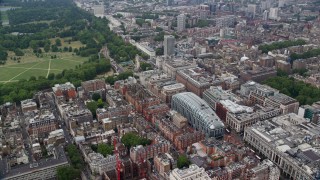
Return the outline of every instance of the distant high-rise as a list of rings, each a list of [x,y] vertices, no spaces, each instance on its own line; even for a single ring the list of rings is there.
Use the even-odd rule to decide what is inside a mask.
[[[252,16],[252,18],[256,18],[255,17],[257,6],[256,4],[249,4],[247,10],[247,12],[251,14]]]
[[[264,21],[268,20],[268,11],[266,9],[263,13],[263,19]]]
[[[167,7],[168,6],[169,6],[173,5],[174,1],[175,0],[166,0]]]
[[[278,13],[279,9],[277,8],[270,8],[269,19],[276,20],[278,19]]]
[[[174,55],[175,51],[174,53],[175,43],[175,37],[171,35],[165,35],[164,38],[163,47],[164,45],[164,54],[165,56],[169,56]]]
[[[183,14],[181,14],[177,16],[177,30],[180,32],[184,30],[185,30],[186,24],[186,16]]]

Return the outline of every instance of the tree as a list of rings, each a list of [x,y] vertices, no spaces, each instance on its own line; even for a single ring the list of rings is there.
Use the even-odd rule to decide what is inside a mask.
[[[177,163],[177,167],[180,169],[184,167],[189,167],[189,166],[191,163],[187,157],[186,155],[180,155],[178,158]]]
[[[99,93],[96,93],[92,94],[92,100],[97,101],[100,99],[101,99],[101,97]]]
[[[51,51],[50,50],[50,44],[47,43],[44,47],[44,51],[47,52]]]
[[[50,73],[47,78],[49,80],[54,80],[55,74],[54,73]]]
[[[140,66],[143,71],[150,70],[152,70],[153,69],[151,65],[151,64],[143,62],[141,62]]]
[[[55,45],[57,46],[61,46],[62,44],[60,39],[59,38],[55,40]]]
[[[105,157],[108,155],[112,155],[113,153],[113,147],[112,145],[101,143],[103,144],[98,144],[97,151],[97,152],[101,154]]]
[[[98,99],[97,104],[98,108],[103,108],[104,106],[104,101],[103,103],[102,99]]]
[[[139,145],[143,145],[143,146],[151,144],[151,140],[144,138],[141,137],[133,133],[127,133],[121,138],[121,142],[128,148]]]
[[[74,168],[70,166],[65,166],[63,167],[59,167],[57,170],[57,176],[58,180],[68,180],[81,179],[80,176],[80,170]]]
[[[86,105],[89,110],[90,110],[93,115],[94,119],[96,116],[96,110],[98,109],[97,102],[95,101],[90,101],[92,102],[88,102]]]
[[[80,153],[76,146],[73,144],[69,144],[66,148],[68,155],[71,161],[71,165],[76,169],[82,169],[84,166],[84,162]]]

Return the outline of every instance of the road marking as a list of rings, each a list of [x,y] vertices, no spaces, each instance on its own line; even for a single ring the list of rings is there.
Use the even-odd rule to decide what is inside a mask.
[[[51,58],[49,61],[49,65],[47,74],[46,78],[48,78],[49,72],[50,74],[51,64]]]
[[[5,68],[20,69],[28,69],[30,68],[20,67],[0,67],[1,70],[1,68]],[[47,71],[49,69],[42,68],[32,68],[29,70],[43,70]],[[62,69],[50,69],[51,70],[58,71],[62,71]]]
[[[43,62],[40,62],[34,65],[22,72],[12,78],[6,82],[3,84],[5,84],[12,81],[14,79],[24,73],[36,66],[41,63]]]

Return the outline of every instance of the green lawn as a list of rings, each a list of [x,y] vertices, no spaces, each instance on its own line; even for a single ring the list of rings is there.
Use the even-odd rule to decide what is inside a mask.
[[[6,11],[1,11],[0,14],[1,12],[1,17],[2,25],[8,25],[9,23],[8,15],[7,15]]]
[[[61,72],[65,69],[71,69],[80,64],[81,64],[89,59],[77,56],[72,56],[72,53],[59,53],[58,58],[56,59],[51,59],[49,56],[47,57],[33,59],[32,61],[24,61],[20,63],[14,62],[9,63],[9,65],[0,66],[0,83],[5,83],[17,81],[23,79],[28,79],[32,76],[38,77],[41,76],[47,77],[48,74],[51,73],[57,74]],[[49,67],[50,65],[50,69],[49,71]]]

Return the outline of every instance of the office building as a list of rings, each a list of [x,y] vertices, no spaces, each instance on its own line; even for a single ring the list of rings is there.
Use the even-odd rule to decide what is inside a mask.
[[[269,19],[274,20],[278,20],[278,13],[279,9],[277,8],[270,8]]]
[[[175,95],[172,97],[172,101],[171,108],[186,117],[191,125],[193,127],[197,130],[202,132],[208,137],[219,137],[223,136],[224,132],[224,125],[216,114],[208,105],[205,101],[198,96],[193,93],[189,92],[183,92],[185,93],[180,93]]]
[[[278,167],[268,159],[266,159],[256,166],[252,168],[247,170],[245,179],[256,180],[278,180],[280,177],[280,171]]]
[[[211,179],[205,171],[205,169],[203,168],[199,168],[197,165],[193,164],[188,167],[190,168],[180,169],[177,168],[175,169],[171,171],[169,179],[172,180],[184,180],[188,179],[197,180],[209,180]]]
[[[181,14],[177,16],[177,28],[178,32],[184,31],[186,27],[186,16],[183,14]]]
[[[283,175],[285,175],[291,179],[309,179],[307,180],[315,179],[319,172],[319,167],[318,165],[320,160],[319,147],[320,126],[309,122],[305,119],[295,114],[291,113],[289,114],[277,117],[269,121],[265,121],[257,123],[250,127],[247,127],[244,132],[244,140],[254,148],[255,148],[258,153],[261,153],[280,168]]]
[[[167,56],[171,56],[175,54],[175,37],[172,35],[165,35],[164,38],[163,47],[164,45],[164,55]]]
[[[256,13],[257,9],[257,5],[255,4],[249,4],[247,8],[247,12],[249,13],[252,18],[255,18]]]

